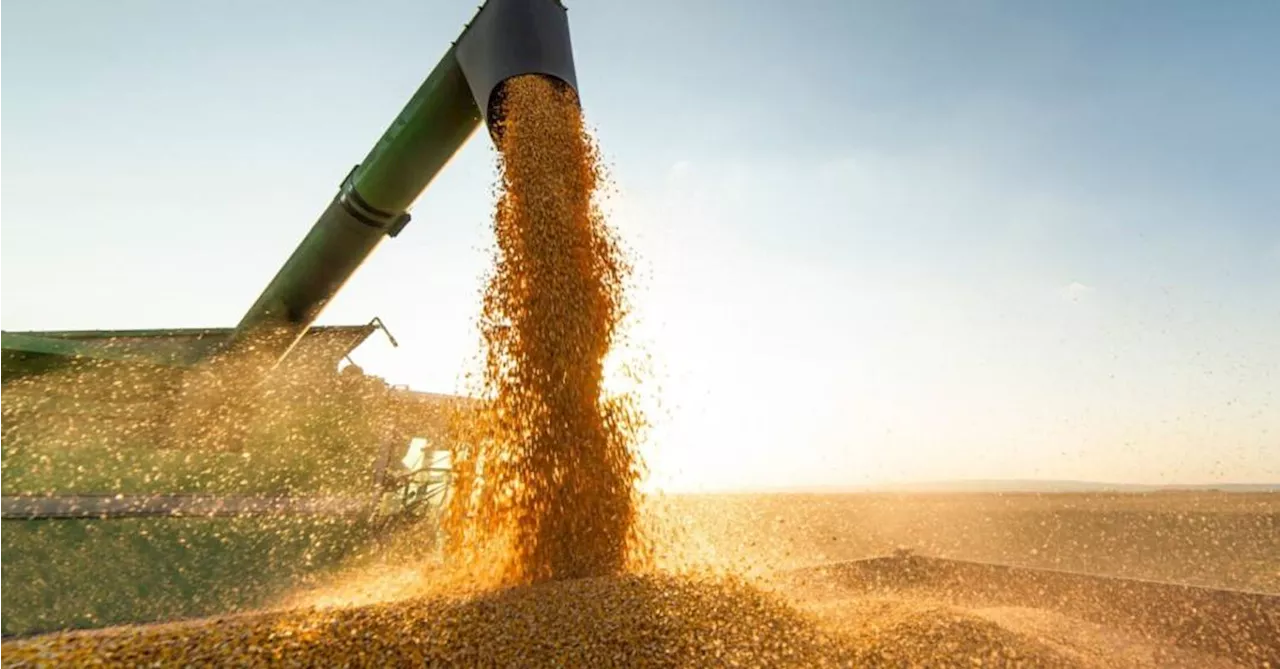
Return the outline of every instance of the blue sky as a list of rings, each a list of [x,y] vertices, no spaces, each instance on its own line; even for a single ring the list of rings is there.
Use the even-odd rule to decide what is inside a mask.
[[[1157,481],[1280,480],[1280,94],[1280,5],[1272,2],[697,2],[597,0],[569,5],[582,98],[617,182],[612,218],[642,259],[636,338],[653,357],[664,407],[652,447],[655,475],[683,487],[797,486],[958,477],[1045,477]],[[346,4],[115,2],[6,2],[3,19],[3,328],[22,329],[229,326],[235,323],[475,10],[471,3],[371,2],[354,11]],[[321,318],[325,323],[358,323],[381,315],[404,346],[371,343],[355,357],[372,372],[422,389],[451,391],[476,341],[473,324],[491,206],[492,148],[477,135],[421,198],[405,235],[384,244]]]

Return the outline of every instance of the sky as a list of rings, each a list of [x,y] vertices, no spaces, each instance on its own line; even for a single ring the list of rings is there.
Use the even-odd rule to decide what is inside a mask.
[[[639,260],[632,355],[650,355],[655,429],[645,449],[654,481],[668,489],[827,488],[945,479],[1053,478],[1154,483],[1280,480],[1280,40],[1280,4],[1263,0],[1211,3],[1186,0],[775,2],[594,0],[568,3],[581,98],[615,180],[609,216]],[[2,265],[0,315],[5,330],[234,326],[474,11],[474,2],[305,3],[10,0],[2,16]],[[320,323],[355,324],[381,316],[401,346],[374,338],[353,356],[367,371],[421,390],[452,392],[478,345],[474,326],[489,237],[495,152],[481,132],[464,147],[416,204],[406,232],[384,243],[322,315]]]

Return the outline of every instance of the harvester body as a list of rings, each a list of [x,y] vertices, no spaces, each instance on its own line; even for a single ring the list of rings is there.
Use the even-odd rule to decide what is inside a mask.
[[[278,396],[281,376],[307,384],[336,388],[337,363],[382,324],[376,317],[369,325],[345,327],[347,347],[304,369],[290,360],[320,314],[385,237],[396,237],[410,221],[409,208],[483,121],[495,135],[500,131],[499,106],[503,81],[526,74],[548,76],[577,91],[566,10],[557,0],[490,0],[484,4],[361,162],[349,170],[326,208],[233,330],[4,333],[4,376],[6,383],[60,369],[66,386],[67,367],[93,368],[100,376],[121,373],[120,384],[144,377],[165,379],[146,423],[166,428],[151,431],[158,447],[245,448],[254,415],[263,413],[264,394]],[[406,405],[422,412],[421,402],[415,400]],[[15,407],[5,415],[31,414]],[[329,340],[331,328],[315,333]],[[409,414],[409,410],[391,409],[390,414]],[[388,397],[408,397],[403,393],[383,393]]]

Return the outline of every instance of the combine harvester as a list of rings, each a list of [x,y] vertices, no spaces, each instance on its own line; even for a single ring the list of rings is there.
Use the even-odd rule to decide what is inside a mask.
[[[394,388],[351,369],[338,373],[339,362],[383,325],[376,318],[366,325],[313,327],[322,310],[384,238],[397,236],[410,221],[409,207],[483,121],[491,134],[501,133],[499,109],[503,80],[523,74],[541,74],[578,90],[565,9],[555,0],[488,0],[361,163],[352,168],[317,222],[235,328],[202,330],[31,332],[3,334],[5,460],[12,450],[42,453],[56,461],[89,444],[61,439],[40,443],[51,434],[124,443],[144,435],[146,445],[120,448],[164,450],[217,449],[255,453],[254,422],[315,421],[317,411],[361,416],[369,423],[365,441],[340,443],[336,447],[365,455],[368,495],[309,496],[296,490],[274,497],[96,490],[101,495],[52,494],[4,496],[4,520],[27,523],[64,519],[278,514],[343,514],[367,519],[412,514],[426,499],[443,497],[448,480],[423,457],[424,467],[392,476],[393,461],[417,437],[440,447],[442,414],[451,399]],[[842,592],[919,594],[989,606],[1049,609],[1090,621],[1124,627],[1255,666],[1280,666],[1280,598],[1268,595],[904,555],[823,566],[784,575],[785,580]],[[289,387],[316,401],[288,403],[288,415],[254,413],[255,388],[286,394]],[[392,505],[375,503],[389,489],[396,489]],[[11,466],[5,462],[6,494],[10,489]],[[313,444],[293,445],[305,455]]]
[[[364,326],[312,326],[323,310],[385,237],[396,237],[410,221],[409,208],[483,120],[491,133],[500,132],[500,82],[530,72],[549,76],[577,90],[565,10],[552,1],[490,0],[470,23],[362,162],[353,167],[316,223],[234,329],[3,332],[3,379],[6,391],[5,440],[26,441],[33,433],[47,436],[56,421],[62,433],[120,441],[146,434],[152,448],[254,449],[245,439],[256,421],[279,422],[298,417],[255,411],[255,392],[262,387],[277,395],[290,385],[306,385],[310,395],[334,399],[375,396],[373,404],[339,403],[337,411],[386,420],[378,429],[379,473],[416,438],[440,440],[441,416],[449,398],[388,387],[378,379],[364,379],[356,366],[338,373],[339,362],[384,324],[376,317]],[[97,504],[88,499],[63,504],[47,496],[39,500],[5,497],[4,518],[109,517],[164,513],[165,503],[131,504],[120,500],[113,496]],[[219,505],[207,500],[197,506],[203,511]],[[370,444],[351,444],[351,449],[368,449]]]

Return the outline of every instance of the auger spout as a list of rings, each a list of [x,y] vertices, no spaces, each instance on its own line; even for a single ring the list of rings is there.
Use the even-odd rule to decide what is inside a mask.
[[[410,222],[409,208],[483,120],[494,137],[500,130],[499,109],[502,83],[513,76],[538,74],[552,77],[577,90],[566,9],[556,0],[488,0],[363,160],[349,172],[332,201],[237,326],[232,347],[249,344],[274,363],[286,356],[331,300],[385,237],[395,237]]]

